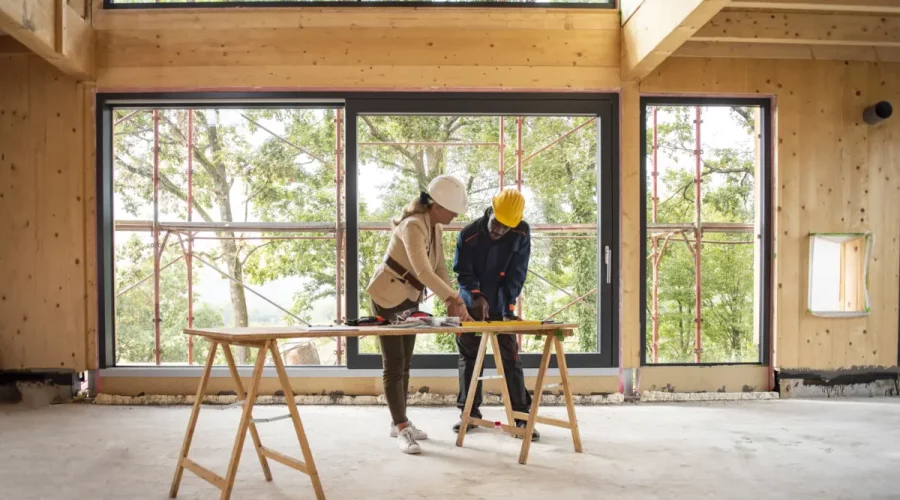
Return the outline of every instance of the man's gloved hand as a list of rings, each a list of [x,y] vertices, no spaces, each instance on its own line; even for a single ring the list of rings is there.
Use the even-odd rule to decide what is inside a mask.
[[[481,295],[477,295],[474,300],[472,309],[473,311],[473,317],[478,321],[486,321],[489,317],[489,304],[486,298]]]

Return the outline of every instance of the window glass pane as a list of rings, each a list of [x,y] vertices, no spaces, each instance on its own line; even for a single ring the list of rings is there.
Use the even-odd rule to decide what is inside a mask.
[[[185,364],[205,361],[205,341],[191,347],[181,330],[188,327],[334,324],[341,301],[336,298],[338,257],[336,225],[339,194],[336,181],[337,167],[343,168],[343,131],[338,109],[115,109],[114,114],[114,190],[117,364]],[[309,343],[305,340],[281,345],[285,364],[344,364],[344,340],[335,338]],[[245,349],[236,349],[238,363],[253,362]],[[158,339],[154,320],[156,303],[159,307],[160,325]],[[161,248],[158,265],[154,265],[154,248]],[[159,294],[155,293],[155,276],[159,276]]]
[[[365,290],[376,266],[382,261],[389,240],[390,222],[436,176],[447,172],[466,182],[470,199],[470,211],[445,230],[444,252],[451,279],[457,232],[463,226],[483,216],[501,185],[522,190],[526,200],[526,219],[532,230],[532,255],[520,307],[521,317],[530,320],[551,319],[579,323],[578,336],[569,340],[568,349],[579,352],[597,352],[597,119],[581,116],[407,116],[361,115],[359,120],[360,284],[361,312],[368,312],[370,302]],[[416,353],[456,353],[453,336],[428,336],[417,338]],[[535,353],[542,348],[532,337],[521,337],[521,350]],[[444,305],[431,298],[422,308],[435,314],[445,314]],[[359,352],[378,352],[377,339],[362,339]]]
[[[735,105],[731,106],[667,106],[647,108],[647,185],[647,308],[646,313],[647,363],[686,363],[759,362],[760,229],[759,192],[761,181],[759,128],[760,107]]]

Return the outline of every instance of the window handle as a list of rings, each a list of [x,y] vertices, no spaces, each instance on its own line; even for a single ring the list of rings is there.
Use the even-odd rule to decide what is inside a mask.
[[[611,250],[609,246],[605,246],[604,259],[606,267],[606,283],[609,284],[611,283]]]

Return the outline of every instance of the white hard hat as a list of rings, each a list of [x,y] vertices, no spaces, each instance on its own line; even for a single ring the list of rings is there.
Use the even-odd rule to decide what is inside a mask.
[[[467,192],[464,183],[454,176],[448,175],[440,175],[432,180],[428,187],[428,193],[434,201],[443,207],[459,215],[466,213],[468,208]]]

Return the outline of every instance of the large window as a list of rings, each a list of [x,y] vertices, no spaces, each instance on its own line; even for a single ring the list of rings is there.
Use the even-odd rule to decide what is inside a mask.
[[[527,199],[526,220],[532,228],[532,259],[518,311],[526,319],[553,319],[579,324],[576,337],[568,340],[573,366],[614,366],[614,288],[616,214],[614,157],[614,101],[605,96],[381,95],[374,96],[292,95],[253,104],[180,95],[177,102],[154,97],[102,96],[99,104],[101,259],[104,366],[179,365],[202,362],[207,345],[193,345],[181,331],[187,327],[335,324],[368,312],[366,285],[384,255],[393,218],[435,176],[448,172],[467,180],[471,210],[445,231],[445,257],[451,270],[458,229],[481,216],[500,187],[520,189]],[[377,338],[285,342],[280,347],[288,365],[342,365],[357,368],[380,367]],[[422,368],[454,367],[456,347],[452,335],[422,335],[417,342],[415,366]],[[525,364],[536,365],[538,346],[532,337],[519,336]],[[440,314],[443,304],[429,297],[425,309]],[[239,350],[238,363],[248,361]]]
[[[767,362],[769,315],[771,245],[770,174],[770,102],[766,100],[723,100],[644,98],[643,103],[643,193],[644,250],[642,323],[644,327],[643,362],[649,364],[706,364]]]
[[[452,6],[456,5],[463,6],[484,5],[494,7],[518,7],[529,6],[552,7],[585,7],[616,8],[615,0],[103,0],[105,8],[162,8],[185,7],[193,8],[200,7],[227,7],[294,6],[367,6]]]

